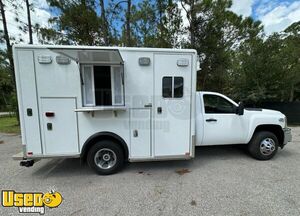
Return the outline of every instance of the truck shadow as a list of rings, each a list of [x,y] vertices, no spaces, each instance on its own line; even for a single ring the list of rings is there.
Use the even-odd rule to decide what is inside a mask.
[[[127,163],[124,169],[118,174],[127,173],[138,173],[162,171],[170,171],[174,172],[174,170],[182,168],[192,169],[196,167],[201,167],[214,161],[219,160],[253,160],[247,153],[245,146],[233,145],[229,145],[225,146],[214,146],[196,147],[195,158],[190,160],[179,160],[175,161],[171,160],[167,161],[151,161],[147,162]],[[83,162],[79,159],[49,159],[47,160],[43,160],[34,165],[34,170],[32,174],[37,177],[45,178],[52,177],[76,176],[91,175],[96,175],[89,167],[86,162]]]
[[[208,146],[196,147],[195,158],[191,159],[192,160],[160,161],[151,162],[131,163],[129,164],[125,171],[127,170],[140,172],[140,170],[156,171],[157,170],[168,170],[175,171],[173,170],[184,168],[191,169],[198,167],[202,167],[214,161],[219,160],[238,160],[244,158],[252,160],[247,153],[245,146],[241,145],[228,145],[226,146]]]

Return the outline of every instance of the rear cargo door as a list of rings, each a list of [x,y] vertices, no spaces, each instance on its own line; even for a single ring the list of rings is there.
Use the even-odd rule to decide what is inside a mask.
[[[191,55],[187,54],[176,55],[174,54],[155,54],[154,61],[154,90],[155,100],[153,113],[154,129],[154,152],[156,157],[161,157],[166,156],[175,157],[188,156],[192,154],[190,151],[191,133],[191,72],[192,64],[191,59]]]
[[[79,152],[78,140],[77,119],[77,115],[75,111],[76,107],[76,98],[41,98],[41,103],[42,111],[41,113],[43,133],[43,144],[45,151],[45,155],[73,155]]]

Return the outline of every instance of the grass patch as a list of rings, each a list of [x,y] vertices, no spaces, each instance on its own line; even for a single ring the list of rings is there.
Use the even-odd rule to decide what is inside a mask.
[[[3,133],[10,133],[19,134],[20,132],[20,128],[18,124],[18,122],[16,116],[6,116],[4,117],[0,117],[0,132]]]

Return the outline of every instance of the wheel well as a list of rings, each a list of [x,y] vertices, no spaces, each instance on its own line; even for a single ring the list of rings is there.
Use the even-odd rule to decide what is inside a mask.
[[[118,135],[111,132],[101,132],[97,133],[88,138],[86,142],[84,144],[82,148],[81,154],[81,158],[85,160],[87,156],[87,154],[89,150],[93,145],[99,141],[105,140],[109,140],[113,141],[121,147],[123,151],[125,160],[129,160],[128,159],[129,154],[127,145],[125,141],[119,136]]]
[[[282,147],[284,140],[284,134],[282,129],[281,126],[277,125],[261,125],[257,126],[254,132],[254,133],[256,132],[263,131],[267,131],[271,132],[275,134],[278,140],[280,148],[281,147]]]

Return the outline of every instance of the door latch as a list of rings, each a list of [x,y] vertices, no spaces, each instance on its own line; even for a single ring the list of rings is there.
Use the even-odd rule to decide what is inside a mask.
[[[157,113],[160,114],[162,113],[162,107],[157,107]]]
[[[52,130],[53,129],[52,124],[53,123],[47,123],[47,130]]]
[[[32,116],[33,113],[31,108],[27,108],[26,112],[27,110],[27,116]]]
[[[152,104],[150,103],[146,104],[143,106],[146,108],[151,108],[152,106]]]
[[[133,133],[133,137],[138,137],[138,130],[134,130]]]

